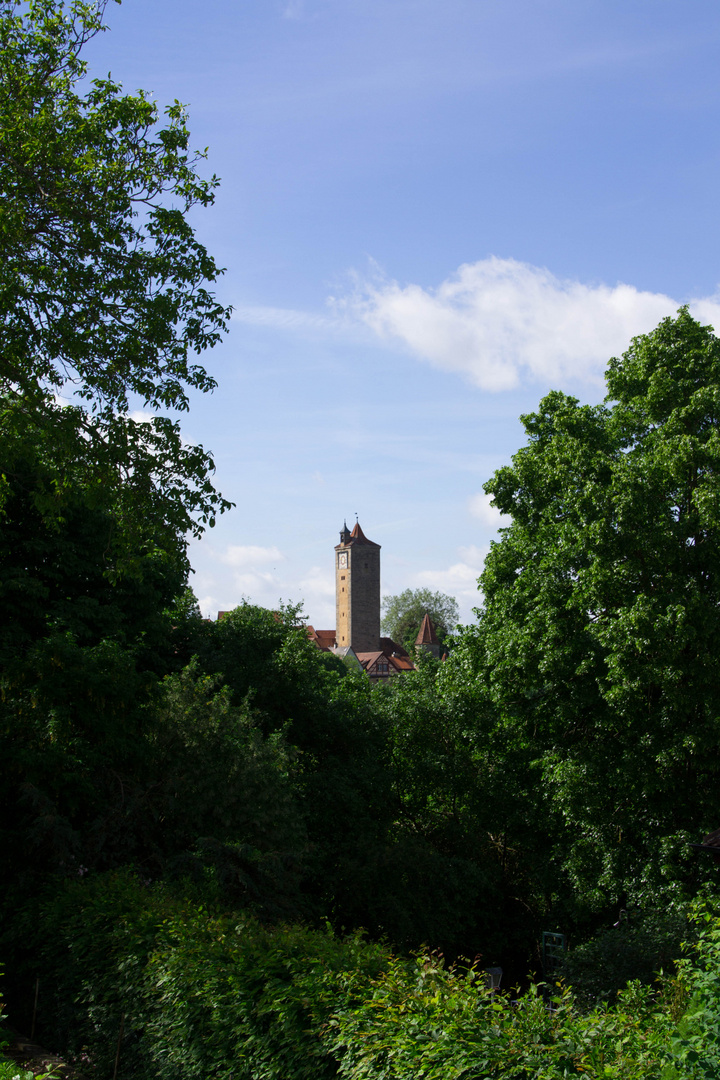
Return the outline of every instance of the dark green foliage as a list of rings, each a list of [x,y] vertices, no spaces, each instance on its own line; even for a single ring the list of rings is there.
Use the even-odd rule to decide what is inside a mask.
[[[142,542],[135,548],[132,573],[115,574],[119,556],[116,508],[108,492],[73,486],[57,498],[54,512],[49,512],[61,476],[49,446],[14,446],[7,440],[3,465],[4,500],[0,514],[0,663],[6,672],[19,666],[29,647],[53,634],[71,633],[80,646],[93,646],[106,639],[137,647],[142,665],[163,673],[169,662],[169,622],[163,611],[184,586],[188,569],[183,543],[174,541],[169,548],[162,548],[152,517],[148,517]]]
[[[360,898],[366,897],[370,866],[384,848],[393,813],[385,730],[363,673],[351,674],[337,658],[321,653],[298,625],[298,609],[290,607],[273,612],[245,603],[215,623],[204,623],[193,613],[176,620],[176,639],[182,644],[177,659],[194,652],[201,669],[209,674],[217,672],[229,688],[231,702],[249,706],[268,739],[281,731],[296,750],[294,781],[299,816],[306,832],[307,844],[303,859],[303,893],[316,917],[336,913],[339,923],[379,927],[377,917]]]
[[[154,855],[154,872],[176,877],[191,876],[202,881],[210,870],[226,897],[239,905],[275,916],[297,914],[301,860],[307,844],[295,777],[295,754],[280,731],[265,738],[252,711],[246,706],[232,707],[228,688],[218,689],[217,679],[198,676],[194,664],[187,669],[164,680],[159,701],[153,709],[149,739],[155,782],[145,801],[145,824],[139,832],[146,866]]]
[[[336,698],[339,683],[346,673],[346,668],[336,657],[320,652],[300,624],[300,606],[282,605],[273,611],[245,602],[216,622],[209,623],[202,620],[194,609],[175,611],[175,636],[177,644],[177,662],[183,665],[196,655],[201,669],[208,674],[219,674],[230,689],[235,704],[248,699],[262,716],[268,730],[277,730],[292,720],[292,741],[306,750],[328,735],[328,701]]]
[[[445,1080],[449,1077],[506,1080],[564,1080],[575,1075],[598,1080],[700,1080],[717,1074],[718,988],[718,919],[701,909],[698,916],[703,926],[695,963],[684,961],[679,976],[654,989],[631,984],[618,997],[617,1005],[579,1013],[569,992],[555,986],[551,1005],[536,986],[513,1002],[484,988],[482,968],[447,969],[435,952],[404,960],[356,935],[342,941],[329,932],[289,926],[264,927],[248,914],[221,914],[196,890],[174,891],[162,886],[148,886],[129,874],[112,874],[72,884],[38,904],[15,929],[33,946],[34,967],[24,970],[16,959],[15,972],[30,983],[38,971],[42,978],[38,1012],[41,1036],[72,1052],[89,1051],[102,1078],[111,1075],[119,1041],[119,1080],[202,1080],[209,1076],[237,1080],[321,1080],[326,1077]]]
[[[395,810],[395,817],[382,863],[371,870],[368,887],[379,899],[392,898],[383,925],[391,940],[416,946],[427,941],[451,954],[483,952],[488,962],[496,962],[503,951],[507,962],[509,897],[505,896],[504,867],[490,836],[494,830],[492,782],[478,748],[481,723],[469,695],[455,692],[445,677],[444,666],[426,658],[416,671],[377,690],[375,697],[388,739]]]
[[[202,905],[200,890],[185,896],[160,886],[148,887],[131,875],[117,874],[70,885],[43,904],[39,916],[21,930],[33,941],[35,962],[39,964],[44,986],[38,1013],[42,1037],[75,1053],[87,1046],[96,1060],[100,1076],[110,1075],[123,1016],[120,1079],[235,1077],[319,1080],[336,1074],[336,1062],[321,1036],[332,1012],[340,1005],[350,1005],[386,963],[387,949],[365,943],[359,935],[343,943],[329,932],[286,926],[266,929],[247,913],[221,914]]]
[[[605,1001],[614,1001],[618,993],[633,979],[649,986],[661,971],[667,974],[673,972],[677,961],[687,954],[687,942],[691,935],[687,917],[687,907],[667,910],[657,910],[644,913],[622,913],[616,925],[605,928],[588,941],[569,952],[561,968],[562,978],[571,986],[576,1000],[580,1006],[591,1007]]]
[[[76,487],[65,491],[54,513],[44,511],[53,500],[58,473],[45,446],[19,446],[8,440],[4,468],[5,496],[0,518],[0,740],[5,779],[0,797],[0,821],[5,851],[16,878],[81,865],[113,865],[131,855],[133,841],[127,815],[142,786],[147,758],[143,711],[172,651],[169,621],[162,612],[185,581],[186,563],[182,544],[163,551],[148,519],[144,544],[135,549],[132,574],[112,574],[118,555],[116,521],[110,494]]]
[[[264,739],[251,709],[231,705],[229,688],[218,688],[218,679],[198,676],[194,663],[177,675],[165,677],[160,698],[153,710],[153,725],[150,739],[154,755],[164,766],[164,781],[168,804],[163,817],[163,831],[177,834],[177,839],[168,846],[182,849],[196,837],[208,835],[227,842],[240,841],[271,850],[282,850],[297,846],[303,831],[292,808],[291,774],[294,757],[280,732]]]

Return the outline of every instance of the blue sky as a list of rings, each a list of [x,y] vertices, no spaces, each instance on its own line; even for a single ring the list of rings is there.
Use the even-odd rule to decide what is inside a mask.
[[[524,441],[519,419],[552,387],[600,401],[605,362],[682,303],[720,329],[717,211],[720,164],[720,5],[711,0],[255,0],[128,0],[107,10],[109,29],[86,50],[93,76],[111,72],[129,91],[143,86],[163,106],[177,98],[188,105],[194,146],[209,148],[208,169],[223,180],[214,207],[193,215],[199,235],[227,271],[217,292],[236,309],[229,336],[204,360],[220,384],[213,396],[195,400],[183,431],[215,452],[217,487],[238,505],[192,548],[193,586],[207,615],[247,599],[266,605],[303,599],[307,618],[318,628],[334,627],[333,547],[345,517],[382,546],[383,592],[426,586],[456,595],[465,622],[479,601],[476,579],[500,521],[482,494],[482,485]]]

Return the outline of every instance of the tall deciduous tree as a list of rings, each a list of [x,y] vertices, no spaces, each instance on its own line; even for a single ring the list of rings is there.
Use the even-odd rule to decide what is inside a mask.
[[[545,397],[536,413],[523,417],[529,443],[485,486],[495,505],[513,521],[491,550],[480,581],[485,600],[477,628],[468,631],[456,660],[475,670],[497,710],[504,739],[527,752],[529,783],[535,775],[547,811],[544,827],[555,831],[557,865],[571,880],[576,896],[597,907],[625,896],[650,897],[674,888],[689,867],[687,842],[720,822],[720,684],[716,672],[720,647],[720,340],[683,310],[651,333],[637,338],[621,359],[611,359],[607,374],[608,398],[595,408],[556,392]]]
[[[453,597],[439,592],[433,592],[426,588],[413,590],[408,589],[397,595],[383,598],[382,605],[383,613],[382,630],[394,640],[408,648],[412,647],[419,631],[425,614],[429,615],[440,639],[444,640],[455,628],[459,616],[457,603]]]
[[[51,441],[58,468],[53,495],[80,482],[117,492],[117,520],[131,535],[149,512],[173,533],[199,532],[229,505],[212,486],[213,459],[202,447],[184,445],[174,413],[187,411],[190,390],[210,391],[216,384],[195,358],[219,340],[230,316],[207,288],[221,272],[189,226],[187,212],[194,206],[211,204],[217,180],[198,175],[200,155],[190,151],[185,109],[176,101],[161,120],[157,106],[141,91],[128,96],[110,78],[93,81],[81,95],[80,82],[87,71],[81,49],[103,26],[104,2],[34,0],[27,3],[0,1],[0,437],[15,449],[24,442]],[[140,422],[131,413],[141,407],[155,416]],[[58,408],[58,394],[72,402],[72,408]]]

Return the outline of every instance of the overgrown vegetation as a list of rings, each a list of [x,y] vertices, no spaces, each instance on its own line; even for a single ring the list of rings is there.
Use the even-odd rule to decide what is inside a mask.
[[[706,908],[695,913],[702,926],[694,963],[685,962],[678,974],[653,987],[631,982],[613,1005],[580,1012],[570,990],[557,983],[548,994],[534,984],[515,1001],[488,988],[479,965],[447,967],[437,951],[402,957],[356,933],[339,939],[329,927],[315,929],[276,923],[271,929],[247,912],[223,913],[212,901],[213,889],[179,889],[144,883],[129,873],[113,873],[69,884],[29,910],[24,932],[33,943],[33,959],[43,973],[42,1012],[46,1031],[71,1051],[89,1053],[100,1076],[109,1075],[118,1059],[122,1078],[272,1078],[316,1080],[326,1077],[444,1080],[453,1076],[559,1080],[569,1076],[662,1080],[715,1076],[720,1063],[717,1021],[720,1004],[720,920]]]
[[[229,317],[207,290],[219,272],[186,223],[191,205],[211,203],[214,180],[201,180],[180,107],[171,107],[164,127],[149,101],[103,80],[79,96],[83,44],[101,28],[102,5],[38,0],[0,4],[0,222],[4,257],[0,274],[0,837],[8,882],[0,898],[0,942],[15,1021],[28,1022],[30,989],[41,978],[38,1034],[109,1076],[120,1045],[123,1077],[406,1077],[715,1076],[718,1071],[718,942],[716,867],[698,860],[687,843],[720,824],[719,695],[714,662],[720,643],[720,341],[682,310],[609,364],[607,403],[593,408],[553,392],[524,420],[529,442],[486,487],[510,522],[491,551],[481,581],[485,601],[474,625],[457,634],[447,663],[422,658],[416,671],[378,688],[311,644],[292,605],[272,612],[245,603],[217,624],[203,621],[188,587],[186,539],[228,506],[212,486],[209,454],[184,445],[166,410],[186,408],[188,388],[210,390],[214,382],[192,357],[216,342]],[[562,931],[572,943],[563,972],[574,989],[537,988],[542,930]],[[484,989],[484,968],[500,964],[506,986],[523,985],[515,1004]],[[132,419],[133,403],[156,411],[152,424]]]

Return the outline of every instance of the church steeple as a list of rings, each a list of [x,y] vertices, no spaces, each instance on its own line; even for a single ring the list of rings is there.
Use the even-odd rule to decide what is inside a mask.
[[[346,520],[345,520],[343,528],[340,532],[340,543],[344,545],[347,544],[350,539],[350,533],[347,526]]]

